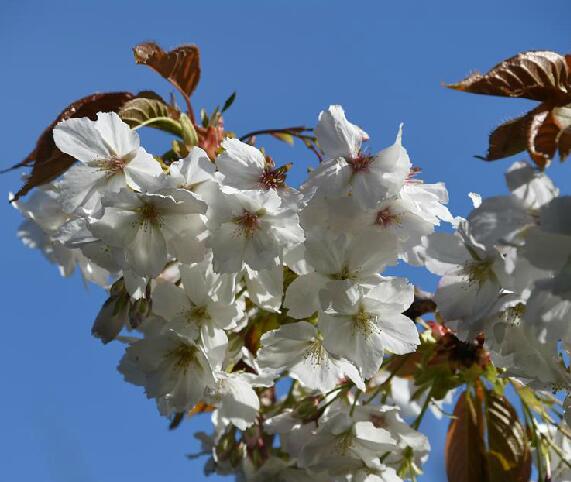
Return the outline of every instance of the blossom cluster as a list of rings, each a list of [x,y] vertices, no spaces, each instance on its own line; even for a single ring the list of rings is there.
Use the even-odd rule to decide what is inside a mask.
[[[214,435],[198,434],[210,456],[206,471],[239,474],[249,480],[337,480],[398,481],[404,465],[417,471],[431,449],[425,436],[407,424],[397,402],[367,404],[358,397],[385,375],[380,371],[386,354],[401,355],[415,351],[421,340],[415,323],[403,314],[414,300],[414,287],[404,279],[381,274],[400,260],[419,266],[422,241],[442,220],[451,222],[444,185],[421,183],[401,141],[402,125],[393,144],[373,155],[363,148],[369,135],[347,120],[341,106],[332,106],[321,113],[314,133],[325,157],[298,190],[286,184],[287,166],[278,167],[261,149],[232,137],[224,138],[214,159],[198,146],[190,147],[188,156],[168,165],[141,147],[138,134],[113,113],[99,113],[96,120],[73,118],[59,122],[52,133],[58,149],[79,161],[60,178],[36,190],[27,201],[13,202],[26,218],[18,233],[27,245],[38,248],[68,276],[77,266],[84,278],[109,289],[109,296],[95,319],[92,332],[105,343],[118,339],[127,345],[118,369],[128,382],[142,386],[164,416],[173,417],[203,408],[212,411]],[[394,397],[411,410],[410,387],[401,385]],[[291,381],[288,395],[279,399],[274,385],[285,378]],[[247,342],[251,333],[267,322],[273,323],[254,344]]]
[[[506,374],[517,377],[536,390],[568,391],[571,387],[571,375],[565,364],[571,344],[570,324],[571,318],[571,197],[562,195],[546,174],[533,168],[529,163],[519,161],[513,164],[505,174],[510,194],[482,199],[476,194],[471,195],[475,207],[467,218],[454,220],[457,228],[453,234],[435,233],[428,235],[423,241],[423,246],[418,252],[427,268],[441,277],[435,298],[440,314],[462,339],[471,340],[483,333],[485,337],[485,345],[496,366],[506,370]]]
[[[456,335],[468,345],[479,339],[504,377],[510,377],[538,391],[571,389],[571,376],[565,365],[571,345],[571,197],[562,196],[548,177],[525,162],[514,163],[505,175],[511,195],[483,199],[471,193],[475,209],[464,219],[450,215],[445,185],[424,183],[402,144],[402,124],[393,144],[374,154],[366,148],[370,136],[347,119],[342,108],[334,104],[320,114],[313,132],[324,157],[298,189],[286,183],[289,166],[279,166],[249,138],[244,142],[226,132],[216,150],[187,145],[188,155],[174,161],[149,154],[140,144],[138,133],[113,112],[99,112],[97,119],[71,118],[59,122],[52,131],[56,148],[78,161],[59,178],[36,189],[26,201],[13,201],[25,218],[18,234],[26,245],[39,249],[68,277],[77,267],[84,279],[108,289],[109,295],[96,317],[91,332],[105,343],[117,340],[127,347],[118,368],[125,380],[141,387],[173,425],[189,414],[210,412],[214,434],[197,433],[207,459],[205,473],[234,474],[240,480],[395,482],[418,475],[431,449],[427,438],[417,430],[426,408],[440,418],[456,387],[471,380],[453,371],[431,374],[430,367]],[[387,275],[386,270],[400,263],[423,267],[441,277],[435,296],[438,324],[426,324],[416,315],[405,315],[419,292],[404,278]],[[415,360],[427,373],[403,376],[393,361],[415,352],[424,343],[430,347]],[[537,426],[537,431],[555,439],[568,430]],[[434,231],[443,222],[453,225],[454,233]],[[568,455],[569,443],[552,457],[553,461]]]

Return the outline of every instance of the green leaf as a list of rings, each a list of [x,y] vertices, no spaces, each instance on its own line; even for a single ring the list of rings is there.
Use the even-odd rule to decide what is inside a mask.
[[[221,113],[223,113],[231,107],[234,102],[236,98],[236,92],[234,91],[226,100],[221,110]]]
[[[176,118],[181,114],[174,110],[161,100],[154,98],[140,97],[125,103],[119,112],[120,117],[131,127],[136,128],[146,126],[158,129],[182,137],[183,135],[183,129],[180,122]]]
[[[294,138],[291,134],[283,132],[272,132],[271,135],[279,140],[288,144],[293,145],[294,143]]]
[[[189,147],[196,146],[198,143],[198,136],[195,129],[193,124],[189,117],[185,114],[181,113],[179,121],[182,129],[182,137],[186,146]]]

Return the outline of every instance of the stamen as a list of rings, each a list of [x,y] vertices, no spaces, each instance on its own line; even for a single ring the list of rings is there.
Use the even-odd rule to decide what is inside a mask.
[[[139,219],[140,225],[150,224],[157,226],[161,226],[161,214],[159,210],[158,210],[156,206],[150,203],[146,203],[139,209],[140,221]]]
[[[255,232],[259,227],[259,215],[250,211],[244,210],[243,211],[242,215],[235,217],[233,221],[238,226],[245,236],[249,238],[252,237]]]
[[[389,207],[383,209],[378,211],[375,218],[375,224],[377,225],[386,227],[392,224],[398,224],[399,216],[398,214],[393,213]]]
[[[360,152],[356,157],[347,160],[351,167],[354,174],[355,173],[365,171],[367,170],[373,159],[373,156]]]
[[[192,346],[186,344],[180,343],[172,350],[165,355],[168,360],[175,363],[175,368],[181,370],[186,370],[190,364],[192,364],[195,360],[196,349]]]

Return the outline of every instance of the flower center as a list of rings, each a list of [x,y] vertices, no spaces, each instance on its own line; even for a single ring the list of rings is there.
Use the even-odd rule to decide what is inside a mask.
[[[195,306],[186,312],[186,320],[190,323],[196,321],[201,321],[210,320],[210,316],[206,307],[204,306]]]
[[[416,166],[411,166],[409,173],[405,179],[405,183],[413,184],[417,184],[422,183],[422,180],[416,179],[415,178],[422,170],[420,167]]]
[[[186,344],[180,343],[174,348],[165,355],[167,359],[175,364],[175,368],[179,370],[186,370],[188,366],[195,361],[196,348]]]
[[[290,165],[283,166],[274,170],[269,164],[264,169],[258,180],[259,185],[266,190],[283,188],[287,175]]]
[[[373,322],[375,321],[376,317],[375,315],[367,312],[362,308],[360,308],[358,313],[353,316],[353,331],[359,332],[362,336],[367,337],[373,334],[376,330],[376,326]]]
[[[384,416],[385,415],[377,414],[371,414],[370,416],[370,420],[376,428],[386,428],[387,426],[387,422]]]
[[[378,211],[375,218],[375,224],[377,225],[386,227],[392,224],[398,224],[398,215],[392,212],[388,207]]]
[[[233,221],[241,230],[245,236],[249,238],[252,237],[255,232],[259,227],[259,220],[260,216],[256,213],[247,210],[243,210],[243,213],[239,216],[235,217]]]
[[[464,273],[468,276],[470,284],[476,282],[480,284],[490,279],[493,275],[492,264],[493,264],[491,260],[474,260],[476,261],[468,262],[464,267]]]
[[[507,309],[500,313],[500,319],[506,323],[512,326],[517,326],[519,325],[527,307],[522,303],[518,303],[517,305],[509,307]]]
[[[310,364],[314,366],[320,366],[324,361],[327,357],[326,351],[319,339],[315,339],[306,349],[303,354],[303,358],[309,361]]]
[[[125,167],[128,163],[128,160],[121,157],[115,156],[110,158],[100,161],[100,165],[102,170],[106,171],[108,174],[112,176],[119,173],[123,171]]]
[[[366,171],[373,160],[373,156],[360,152],[357,156],[347,161],[350,165],[354,174],[359,172]]]
[[[352,273],[347,265],[344,265],[340,272],[332,274],[328,277],[333,280],[351,280],[356,278],[356,277],[355,273]]]
[[[141,224],[149,223],[153,225],[160,225],[161,221],[161,215],[159,209],[154,205],[150,203],[146,203],[139,209],[140,221]]]
[[[347,453],[347,451],[351,448],[354,438],[353,434],[351,429],[344,432],[337,436],[335,443],[335,451],[339,454],[343,455]]]

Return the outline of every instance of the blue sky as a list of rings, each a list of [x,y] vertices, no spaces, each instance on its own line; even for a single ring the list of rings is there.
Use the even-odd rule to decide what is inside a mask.
[[[355,2],[340,1],[204,2],[180,1],[1,1],[0,6],[1,75],[2,111],[0,126],[3,141],[0,167],[6,167],[22,159],[32,148],[37,136],[67,103],[94,91],[154,89],[167,96],[171,87],[147,68],[133,64],[131,46],[152,39],[169,49],[181,43],[198,43],[202,53],[203,76],[193,104],[211,109],[236,89],[237,101],[226,117],[226,126],[237,133],[262,128],[314,123],[320,110],[335,102],[344,105],[350,119],[370,133],[372,151],[392,143],[400,121],[405,123],[404,142],[414,163],[422,167],[424,180],[447,182],[454,214],[465,215],[470,207],[467,193],[474,190],[485,196],[505,192],[502,175],[510,161],[487,164],[472,157],[485,152],[490,128],[528,109],[529,102],[461,94],[442,88],[441,83],[462,79],[471,69],[485,70],[504,58],[527,49],[571,50],[568,26],[571,8],[568,0],[545,3],[527,0]],[[78,276],[65,280],[37,253],[22,246],[15,234],[21,218],[5,201],[0,208],[3,228],[0,237],[3,334],[0,343],[0,363],[4,394],[0,403],[0,480],[69,482],[202,481],[202,460],[188,461],[184,456],[198,448],[192,432],[209,427],[207,419],[197,419],[172,433],[139,388],[128,386],[114,369],[123,351],[120,345],[103,346],[89,335],[91,324],[105,295],[97,287],[84,288]],[[445,481],[442,442],[447,423],[429,420],[421,427],[432,436],[433,452],[424,481]],[[277,162],[295,162],[294,185],[315,161],[302,147],[296,149],[260,139]],[[0,176],[0,192],[16,191],[20,183],[18,172]],[[152,152],[164,151],[165,138],[143,134],[145,146]],[[416,272],[406,272],[416,282],[430,289],[435,280]],[[556,165],[552,171],[556,181],[561,178],[562,168]]]

